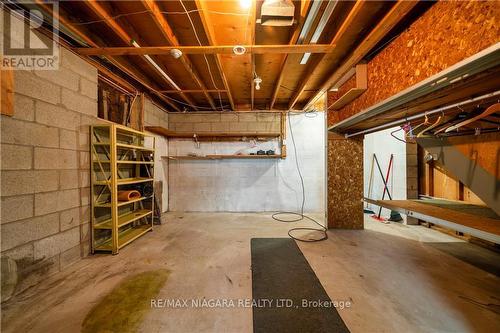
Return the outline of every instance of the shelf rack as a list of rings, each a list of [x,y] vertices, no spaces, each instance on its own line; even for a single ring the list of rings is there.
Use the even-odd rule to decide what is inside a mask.
[[[152,231],[154,204],[153,184],[154,180],[154,152],[155,140],[154,136],[116,124],[96,125],[90,127],[91,157],[91,191],[92,253],[99,251],[105,251],[117,254],[121,248],[127,245],[147,232]],[[132,189],[141,191],[141,197],[128,201],[118,201],[118,191]]]
[[[212,160],[235,159],[285,159],[287,154],[286,145],[286,112],[282,112],[280,119],[280,132],[195,132],[175,132],[159,126],[147,126],[144,130],[169,138],[177,138],[181,139],[186,138],[191,138],[196,140],[194,141],[241,141],[246,139],[263,140],[274,138],[278,138],[281,149],[281,154],[277,155],[217,155],[195,156],[183,155],[185,156],[161,156],[162,159],[173,160]]]

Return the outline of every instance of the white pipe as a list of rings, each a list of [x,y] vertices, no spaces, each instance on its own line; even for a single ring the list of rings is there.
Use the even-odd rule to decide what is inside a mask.
[[[350,134],[345,134],[345,138],[348,138],[371,132],[369,133],[384,129],[410,121],[417,119],[437,113],[460,106],[467,104],[473,103],[483,99],[490,98],[495,96],[500,95],[500,90],[477,97],[466,100],[461,102],[446,106],[419,114],[395,121],[364,130]]]

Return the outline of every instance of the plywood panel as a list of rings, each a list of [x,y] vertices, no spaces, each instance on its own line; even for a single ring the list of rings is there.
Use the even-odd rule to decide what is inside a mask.
[[[328,158],[327,162],[328,172],[328,188],[327,192],[328,200],[328,228],[353,229],[363,229],[363,207],[362,203],[363,191],[363,142],[361,138],[349,139],[333,134],[329,134],[328,141]]]
[[[442,1],[437,3],[371,61],[368,64],[368,91],[337,113],[338,117],[329,116],[330,120],[342,120],[415,84],[492,45],[500,40],[500,2],[457,2]]]

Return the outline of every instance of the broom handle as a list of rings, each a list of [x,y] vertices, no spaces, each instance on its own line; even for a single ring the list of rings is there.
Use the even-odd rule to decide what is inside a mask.
[[[387,192],[390,200],[392,200],[392,198],[388,189],[387,184],[389,178],[390,172],[392,166],[393,158],[393,154],[391,154],[390,159],[389,165],[387,171],[386,177],[384,181],[384,190],[382,198],[383,201],[385,197],[385,193]],[[378,218],[380,218],[382,209],[382,206],[380,206],[379,209]]]

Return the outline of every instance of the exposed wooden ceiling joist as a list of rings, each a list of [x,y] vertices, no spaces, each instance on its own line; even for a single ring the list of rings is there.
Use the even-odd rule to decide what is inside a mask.
[[[322,95],[339,80],[350,70],[365,57],[368,53],[391,29],[395,27],[397,23],[416,6],[418,2],[414,1],[406,1],[402,0],[397,2],[377,25],[357,47],[348,58],[322,85],[318,92],[311,97],[306,103],[304,109],[315,102],[314,101]]]
[[[142,0],[142,2],[147,10],[148,9],[151,13],[153,20],[158,27],[165,39],[170,45],[178,48],[180,44],[175,35],[172,29],[162,13],[160,9],[156,3],[152,0]],[[208,90],[204,83],[200,78],[199,74],[194,67],[188,57],[183,57],[178,58],[188,73],[190,73],[191,77],[202,90],[202,92],[212,108],[216,109],[214,101],[210,95],[206,90]],[[183,91],[179,92],[182,94]]]
[[[182,111],[174,103],[161,94],[154,88],[152,83],[147,79],[141,75],[135,72],[130,65],[122,60],[119,60],[114,58],[108,57],[107,59],[116,67],[154,93],[164,102],[175,110],[178,111]],[[74,25],[64,16],[60,15],[61,8],[59,13],[54,12],[51,6],[47,6],[42,0],[36,0],[37,4],[50,14],[50,15],[56,19],[66,28],[72,33],[89,45],[95,47],[99,47],[97,43],[78,27]]]
[[[301,14],[299,20],[298,25],[293,34],[290,40],[289,45],[296,45],[298,39],[306,18],[307,14],[311,7],[312,1],[307,0],[302,3]],[[283,59],[280,72],[275,84],[275,85],[269,106],[269,110],[273,110],[279,90],[283,79],[285,66],[286,66],[288,58],[288,54],[286,54]]]
[[[207,10],[206,3],[200,0],[195,0],[196,7],[199,11],[199,15],[208,41],[210,45],[215,45],[214,37],[215,33],[213,27],[207,14]],[[223,68],[220,56],[219,54],[216,54],[215,57],[216,64],[224,85],[225,90],[226,90],[230,105],[232,110],[236,110],[232,93],[229,87],[228,81]]]
[[[182,93],[180,92],[189,93],[202,93],[206,92],[211,93],[220,93],[218,92],[224,93],[227,91],[223,89],[206,89],[202,90],[192,89],[184,89],[182,90],[159,90],[159,92],[164,93]]]
[[[253,45],[255,44],[255,32],[256,10],[256,2],[252,2],[252,4],[250,10],[249,26],[250,28],[250,44]],[[251,99],[251,110],[255,109],[254,108],[255,90],[255,85],[253,80],[250,81]],[[251,69],[250,77],[253,77],[252,78],[256,75],[255,66],[255,54],[251,52],[251,60],[250,71]]]
[[[366,1],[357,1],[353,7],[335,35],[332,39],[330,45],[333,47],[344,35],[347,29],[351,26],[366,5]],[[317,65],[323,60],[324,56],[318,57],[309,64],[305,75],[299,86],[294,93],[291,98],[288,106],[290,109],[294,107],[298,100],[300,96],[304,91],[309,80],[311,76],[315,70]]]
[[[103,6],[103,5],[96,0],[89,0],[84,2],[94,13],[98,17],[121,39],[124,44],[129,45],[134,40],[116,21],[107,11]],[[196,104],[190,97],[183,93],[179,94],[185,102],[190,105],[197,109]],[[162,75],[159,75],[163,81],[169,85],[173,85]],[[150,66],[154,68],[155,67],[147,62],[146,63]]]
[[[172,50],[176,49],[180,50],[183,54],[234,54],[234,47],[237,45],[218,45],[216,46],[154,46],[132,47],[105,47],[83,48],[75,48],[75,51],[82,55],[113,55],[111,56],[125,55],[129,56],[134,55],[169,55]],[[331,44],[317,44],[295,45],[284,44],[286,45],[241,45],[246,49],[244,54],[291,54],[314,53],[322,53],[325,54],[335,52],[335,45]]]

